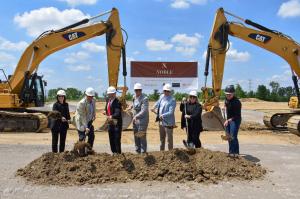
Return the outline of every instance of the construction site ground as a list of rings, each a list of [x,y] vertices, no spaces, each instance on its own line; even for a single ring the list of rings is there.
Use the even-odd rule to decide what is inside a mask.
[[[251,161],[259,163],[268,170],[266,176],[262,179],[250,181],[240,181],[236,180],[222,181],[217,184],[201,184],[194,182],[178,183],[170,182],[144,181],[142,182],[136,181],[125,183],[115,183],[111,182],[99,185],[67,186],[59,186],[37,185],[29,183],[22,178],[15,176],[17,170],[24,167],[29,163],[40,156],[44,153],[51,151],[51,134],[49,129],[42,133],[0,133],[0,198],[82,198],[86,197],[99,198],[218,198],[225,197],[236,198],[300,198],[300,137],[286,132],[281,132],[269,130],[264,127],[262,123],[263,112],[275,110],[287,110],[287,103],[265,102],[253,99],[247,99],[242,101],[243,107],[243,124],[239,133],[240,151],[243,156]],[[210,150],[228,152],[228,144],[220,139],[221,131],[213,132],[202,132],[200,137],[204,147]],[[159,148],[159,137],[157,123],[154,122],[155,115],[150,112],[150,122],[147,134],[148,146],[149,151],[157,151]],[[99,153],[104,152],[110,152],[107,132],[96,132],[95,147],[95,151]],[[134,144],[132,131],[130,126],[129,130],[124,131],[122,137],[122,148],[124,152],[134,152]],[[78,139],[76,130],[72,126],[67,135],[66,150],[71,150],[74,144]],[[186,138],[185,132],[177,127],[174,132],[174,139],[175,147],[179,148],[183,147],[182,140]],[[104,117],[100,113],[104,106],[103,102],[98,104],[97,108],[99,112],[95,124],[96,128],[100,127],[104,121]],[[180,127],[180,117],[179,106],[177,106],[176,116],[177,126]],[[71,102],[69,106],[73,106],[77,103]]]

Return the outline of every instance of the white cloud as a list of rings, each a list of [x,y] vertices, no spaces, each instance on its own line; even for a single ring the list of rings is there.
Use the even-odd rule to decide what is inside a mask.
[[[197,33],[193,34],[195,35],[189,36],[186,34],[178,34],[174,35],[171,39],[171,42],[176,44],[175,51],[180,53],[184,56],[193,56],[196,52],[199,45],[200,41],[203,37],[201,34]]]
[[[171,7],[177,9],[185,9],[190,8],[190,6],[194,4],[199,5],[203,5],[207,3],[207,0],[172,0]]]
[[[276,74],[272,76],[272,77],[267,80],[271,81],[282,82],[289,80],[291,80],[291,75],[292,77],[291,70],[285,70],[284,72],[280,74]]]
[[[70,64],[74,64],[87,59],[91,56],[87,53],[82,51],[77,51],[79,52],[68,53],[66,56],[68,57],[64,59],[64,63]]]
[[[55,74],[54,70],[49,68],[50,67],[42,67],[40,68],[38,73],[43,75],[46,80],[50,78],[53,74]]]
[[[196,53],[197,49],[194,47],[189,47],[177,46],[179,47],[175,47],[176,52],[179,52],[180,53],[184,56],[192,56]]]
[[[140,53],[140,51],[134,51],[133,54],[135,55],[139,55]]]
[[[2,37],[0,37],[0,50],[15,51],[21,51],[25,49],[28,45],[28,43],[24,41],[17,42],[15,43],[8,40]]]
[[[10,70],[13,69],[16,67],[17,63],[16,57],[8,53],[4,52],[1,52],[0,50],[0,68],[6,68],[10,71],[5,71],[9,73],[13,72]]]
[[[27,34],[33,37],[35,37],[39,35],[43,32],[47,30],[50,30],[62,28],[65,26],[72,24],[81,20],[85,18],[89,18],[90,16],[85,14],[81,11],[77,9],[68,9],[60,11],[60,10],[54,7],[44,7],[21,14],[17,14],[14,18],[14,22],[21,28],[25,28],[27,32]]]
[[[277,15],[283,18],[293,17],[297,17],[300,16],[300,1],[298,0],[292,0],[282,3],[277,13]]]
[[[81,47],[91,52],[96,52],[94,53],[101,52],[105,52],[106,50],[105,46],[97,45],[96,43],[92,42],[86,42],[84,43],[80,46],[83,46]]]
[[[151,51],[166,51],[172,49],[173,45],[171,44],[169,44],[162,40],[150,39],[149,38],[146,42],[146,47]]]
[[[240,52],[233,48],[232,47],[229,51],[228,49],[227,55],[226,53],[227,58],[229,61],[238,62],[247,62],[250,58],[250,53],[246,51],[244,52]]]
[[[203,37],[198,33],[197,33],[193,36],[187,36],[187,34],[178,34],[174,35],[171,39],[171,42],[179,44],[185,46],[198,46],[200,41],[198,40]]]
[[[85,71],[90,71],[91,70],[91,66],[89,65],[71,65],[67,67],[70,71],[76,72]]]
[[[74,7],[80,5],[93,5],[97,3],[97,0],[58,0],[64,2],[65,2],[70,6]]]
[[[171,2],[171,7],[178,9],[186,9],[190,7],[190,5],[187,1],[183,0],[175,0],[175,2],[174,0],[172,4]]]
[[[250,58],[251,57],[250,53],[246,51],[242,52],[238,51],[237,49],[233,48],[233,45],[230,41],[230,48],[227,52],[226,55],[226,59],[227,61],[240,62],[247,62]],[[207,51],[204,51],[202,55],[202,59],[206,59],[206,57]]]

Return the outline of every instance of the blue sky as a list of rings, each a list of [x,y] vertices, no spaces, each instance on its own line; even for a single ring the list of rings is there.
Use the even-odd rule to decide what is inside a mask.
[[[8,74],[12,73],[25,47],[35,39],[36,35],[50,28],[59,28],[79,20],[87,16],[93,16],[115,7],[119,9],[122,26],[129,34],[127,46],[127,60],[144,61],[199,61],[199,85],[203,87],[204,79],[203,73],[204,63],[203,54],[205,52],[214,17],[215,11],[220,7],[239,16],[249,19],[265,26],[282,32],[290,36],[300,43],[300,0],[159,0],[28,0],[24,1],[16,0],[11,0],[0,6],[0,68],[4,68]],[[104,35],[58,52],[48,57],[41,63],[39,72],[44,75],[48,82],[48,89],[59,87],[76,87],[83,90],[90,85],[102,94],[107,86],[108,77],[107,76],[106,55],[104,47],[105,43]],[[223,85],[240,83],[244,89],[248,90],[248,83],[251,78],[253,90],[259,84],[266,84],[272,80],[278,81],[283,86],[292,85],[289,68],[286,62],[277,56],[238,39],[230,37],[232,44],[225,67],[224,81]],[[236,20],[229,17],[228,20]],[[129,77],[128,86],[130,81]]]

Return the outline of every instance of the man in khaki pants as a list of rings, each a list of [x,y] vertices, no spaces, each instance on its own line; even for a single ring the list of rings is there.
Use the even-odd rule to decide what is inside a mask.
[[[166,137],[167,135],[168,144],[168,148],[169,150],[173,149],[173,129],[175,125],[175,117],[174,113],[176,106],[176,102],[174,98],[172,97],[171,92],[171,85],[166,83],[163,87],[163,93],[164,93],[160,98],[155,104],[151,111],[153,111],[157,110],[157,114],[156,121],[159,121],[160,142],[160,150],[163,151],[165,150],[165,143]]]

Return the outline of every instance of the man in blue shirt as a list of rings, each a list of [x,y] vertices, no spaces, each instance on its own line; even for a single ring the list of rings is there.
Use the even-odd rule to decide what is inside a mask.
[[[163,151],[165,150],[165,143],[166,137],[167,135],[168,143],[168,148],[169,150],[173,149],[173,129],[175,126],[175,117],[174,113],[176,106],[176,102],[171,93],[171,85],[166,83],[163,87],[163,95],[161,95],[159,100],[157,101],[152,109],[152,111],[158,110],[157,111],[157,117],[156,121],[160,122],[159,123],[160,141],[160,150]]]

